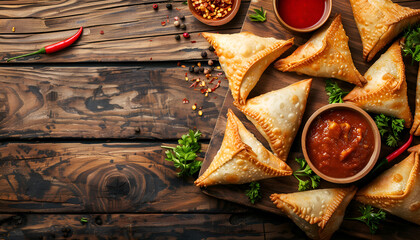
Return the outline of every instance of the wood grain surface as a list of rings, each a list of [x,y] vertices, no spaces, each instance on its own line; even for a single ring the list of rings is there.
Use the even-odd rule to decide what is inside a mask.
[[[14,6],[14,4],[6,5],[0,4],[0,60],[34,51],[44,46],[63,40],[74,34],[81,25],[85,28],[79,40],[68,49],[53,54],[32,56],[20,59],[13,62],[110,62],[133,61],[173,61],[201,59],[201,51],[208,49],[208,42],[198,34],[204,31],[214,31],[230,33],[239,31],[249,5],[249,0],[242,1],[242,5],[234,20],[220,28],[207,26],[194,18],[189,11],[188,6],[184,5],[182,1],[173,1],[173,10],[166,10],[166,2],[157,2],[160,9],[156,11],[152,7],[153,1],[97,1],[90,4],[83,1],[62,1],[62,5],[56,2],[46,3],[34,7],[34,3],[25,5]],[[173,23],[176,16],[185,16],[186,31],[175,27]],[[182,36],[183,32],[189,32],[191,37],[185,40]],[[177,34],[181,34],[181,39],[178,41],[173,37]],[[15,26],[15,32],[11,31]]]
[[[191,74],[187,68],[194,63],[185,63],[187,67],[183,68],[174,63],[166,68],[144,68],[139,66],[123,67],[24,67],[15,68],[7,67],[0,68],[0,134],[0,138],[36,138],[45,137],[52,138],[144,138],[173,139],[178,138],[190,129],[197,128],[203,133],[203,138],[210,138],[226,92],[228,84],[221,71],[216,69],[212,72],[213,78],[219,78],[207,86],[212,88],[217,84],[218,80],[222,80],[220,87],[206,97],[200,91],[190,88],[192,81],[185,82],[185,74],[191,79],[199,78],[206,79],[203,73]],[[199,116],[197,112],[190,109],[194,103],[202,107],[203,115]],[[189,100],[188,104],[183,103],[184,98]]]
[[[262,200],[254,205],[250,203],[247,197],[244,193],[247,188],[247,184],[237,186],[230,185],[211,186],[206,188],[202,191],[211,196],[278,214],[282,214],[268,198],[273,193],[288,193],[297,191],[298,181],[292,176],[260,180],[262,192]],[[281,56],[288,56],[300,45],[306,42],[312,34],[294,34],[284,29],[278,22],[275,17],[272,6],[272,1],[268,0],[251,2],[250,11],[261,6],[267,11],[267,22],[261,23],[255,23],[246,18],[242,31],[248,31],[260,36],[287,39],[295,37],[295,46]],[[230,107],[244,124],[266,147],[270,149],[266,141],[252,124],[233,104],[233,98],[229,91],[226,97],[209,146],[200,174],[204,173],[219,149],[223,139],[226,123],[226,114]],[[358,70],[363,74],[369,67],[386,49],[379,53],[371,63],[364,62],[362,56],[362,48],[359,34],[354,21],[349,1],[334,1],[331,17],[327,23],[331,22],[336,13],[341,13],[344,27],[350,39],[349,44],[354,62]],[[293,158],[303,156],[301,149],[301,133],[303,126],[312,113],[329,102],[325,90],[325,80],[321,78],[314,78],[300,129],[297,134],[288,158],[288,164],[296,171],[299,167]],[[307,79],[312,77],[293,73],[283,73],[270,66],[264,73],[250,95],[248,99],[270,91],[280,89],[300,80]],[[414,111],[415,91],[417,75],[417,65],[411,65],[411,59],[405,59],[406,73],[410,106]],[[398,224],[403,220],[397,219],[386,224],[385,228],[397,229],[404,226],[410,231],[417,231],[418,225],[406,223]],[[349,230],[346,234],[355,237],[369,238],[370,233],[358,234],[360,226],[348,224]],[[405,1],[400,5],[420,8],[419,2]],[[393,150],[383,144],[380,157],[384,157]],[[339,187],[344,186],[323,181],[320,188]],[[347,90],[351,90],[353,85],[337,80],[340,86]],[[405,130],[403,139],[408,139],[408,130]],[[413,145],[420,143],[420,139],[414,138]],[[386,232],[377,232],[380,237],[385,237]],[[356,209],[356,203],[352,202],[350,209]],[[402,160],[406,154],[397,160]]]

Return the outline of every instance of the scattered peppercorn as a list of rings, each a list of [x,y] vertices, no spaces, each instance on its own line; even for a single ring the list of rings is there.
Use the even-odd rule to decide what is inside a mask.
[[[206,75],[210,73],[210,69],[206,68],[205,70],[204,68],[204,74],[206,74]]]
[[[190,66],[189,68],[189,72],[194,72],[194,66]]]
[[[174,20],[177,21],[179,20],[179,17],[175,16],[177,17],[174,17]]]
[[[207,56],[207,52],[206,51],[202,51],[201,53],[201,57],[204,58],[208,57]]]
[[[158,10],[158,4],[153,4],[153,8],[154,10]]]
[[[179,27],[180,26],[180,22],[178,21],[174,21],[174,25],[175,27]]]
[[[168,3],[167,5],[166,3],[166,8],[169,10],[173,9],[172,8],[172,4]]]
[[[183,33],[183,36],[184,38],[187,38],[187,39],[190,38],[190,36],[189,33],[187,33],[187,32]],[[182,26],[182,25],[181,25]],[[182,28],[182,27],[181,28]]]
[[[180,27],[182,29],[186,29],[186,25],[185,24],[181,24]]]
[[[199,71],[199,67],[195,67],[194,70],[195,73],[198,73]]]
[[[204,67],[200,67],[199,70],[199,72],[203,72],[204,71]]]
[[[214,64],[213,60],[210,59],[208,62],[208,65],[211,66]]]
[[[209,46],[208,50],[209,48],[209,51],[214,52],[215,50],[213,46]]]
[[[184,21],[185,20],[185,16],[181,16],[180,19]]]
[[[102,31],[101,29],[100,34],[103,35],[104,33],[103,29]]]
[[[180,40],[180,35],[176,34],[178,35],[175,35],[175,39],[178,40]]]

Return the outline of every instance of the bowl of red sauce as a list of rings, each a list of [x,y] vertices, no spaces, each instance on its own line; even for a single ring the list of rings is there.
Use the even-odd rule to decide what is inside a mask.
[[[349,183],[354,182],[364,177],[373,168],[377,161],[379,156],[381,145],[381,140],[379,131],[374,121],[369,114],[355,105],[344,103],[330,104],[320,108],[309,118],[304,127],[302,135],[302,148],[305,159],[313,171],[319,176],[325,180],[336,183]]]
[[[310,32],[315,30],[322,26],[326,22],[329,17],[331,13],[332,5],[332,0],[273,0],[273,6],[275,14],[279,22],[286,28],[292,31],[299,32]]]
[[[212,26],[218,26],[223,25],[231,21],[236,15],[240,7],[241,0],[187,0],[190,11],[195,18],[205,24]]]

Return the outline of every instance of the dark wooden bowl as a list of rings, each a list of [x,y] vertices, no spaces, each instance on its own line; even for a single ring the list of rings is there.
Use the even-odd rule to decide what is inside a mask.
[[[379,131],[374,121],[367,112],[355,105],[347,103],[338,103],[334,104],[329,104],[322,107],[315,111],[308,120],[305,124],[302,135],[301,139],[302,147],[303,154],[305,159],[312,170],[319,176],[323,179],[330,182],[343,184],[355,182],[355,181],[359,180],[368,174],[372,169],[376,163],[379,157],[381,146],[381,139]],[[364,168],[356,174],[352,176],[344,178],[339,178],[331,177],[321,172],[312,164],[311,160],[308,155],[306,147],[306,140],[309,128],[314,120],[320,115],[326,111],[332,109],[346,109],[355,111],[359,113],[362,117],[366,119],[372,129],[374,136],[374,150],[368,162]]]
[[[314,25],[310,27],[304,28],[296,28],[289,25],[283,20],[277,10],[277,0],[273,0],[273,7],[275,15],[277,19],[283,27],[284,27],[290,31],[299,32],[309,32],[314,31],[321,27],[328,19],[331,13],[332,9],[332,0],[326,0],[326,4],[324,13],[320,20]]]
[[[192,4],[193,0],[188,0],[188,3],[189,9],[193,16],[197,19],[203,23],[207,25],[214,26],[218,26],[226,24],[232,20],[236,15],[240,7],[241,1],[242,0],[233,0],[232,9],[230,13],[229,13],[223,18],[215,20],[211,20],[203,18],[203,17],[196,12]]]

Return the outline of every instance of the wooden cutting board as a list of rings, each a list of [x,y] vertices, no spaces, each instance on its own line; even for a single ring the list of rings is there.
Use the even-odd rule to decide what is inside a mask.
[[[278,214],[282,214],[268,198],[273,193],[297,192],[298,182],[293,176],[289,176],[258,181],[261,183],[262,200],[254,205],[250,203],[244,192],[248,185],[226,185],[212,186],[201,190],[207,195]],[[247,17],[241,30],[265,37],[274,37],[278,39],[296,38],[294,46],[281,56],[285,57],[289,55],[299,46],[303,44],[311,37],[312,33],[302,34],[291,33],[282,27],[278,22],[274,14],[272,0],[252,1],[247,15],[256,8],[263,7],[267,12],[267,22],[252,22]],[[336,14],[341,13],[344,27],[349,38],[349,45],[355,65],[362,75],[378,58],[387,48],[381,52],[369,63],[364,62],[362,55],[362,43],[352,13],[350,4],[348,0],[334,0],[332,12],[327,24],[329,25]],[[232,109],[245,126],[269,149],[269,145],[253,125],[233,104],[233,99],[230,90],[227,94],[215,127],[211,141],[200,172],[200,176],[208,167],[221,145],[225,130],[227,109]],[[295,170],[299,169],[294,157],[303,157],[300,140],[303,126],[312,113],[329,102],[325,90],[325,78],[313,78],[312,85],[303,119],[289,155],[287,163]],[[294,73],[283,73],[275,69],[271,65],[267,69],[251,93],[248,99],[270,91],[280,89],[300,80],[307,79],[311,77]],[[417,65],[411,65],[411,59],[405,59],[410,108],[414,111]],[[383,228],[392,229],[406,233],[420,230],[417,225],[406,222],[396,217],[391,216]],[[349,228],[344,235],[350,236],[371,237],[366,227],[359,225],[353,221],[348,224],[342,224]],[[420,8],[420,4],[415,2],[399,1],[401,5],[413,8]],[[341,187],[346,186],[321,181],[321,188],[332,187]],[[381,157],[385,157],[394,149],[382,145]],[[354,86],[345,82],[337,80],[338,84],[346,90],[351,90]],[[353,212],[348,215],[357,216],[357,204],[353,201],[349,209]],[[420,139],[415,137],[413,145],[420,143]],[[404,133],[404,142],[408,137],[408,129]],[[396,160],[401,161],[407,154]],[[366,233],[361,235],[355,232],[362,232]]]

